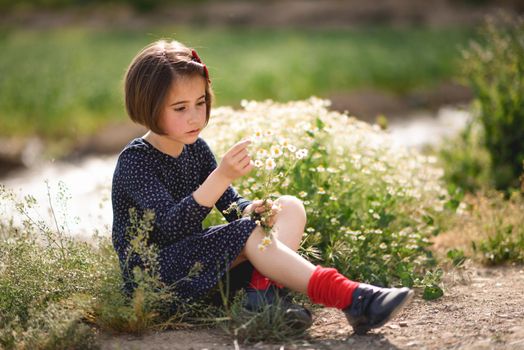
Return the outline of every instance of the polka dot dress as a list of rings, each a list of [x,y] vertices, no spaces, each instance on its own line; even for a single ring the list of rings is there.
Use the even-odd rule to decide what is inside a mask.
[[[202,222],[212,209],[198,204],[191,195],[217,166],[214,155],[205,141],[200,138],[193,144],[184,146],[182,153],[177,157],[173,157],[158,150],[141,137],[130,142],[120,154],[113,177],[112,200],[114,218],[112,237],[114,247],[119,257],[125,283],[124,289],[130,294],[133,286],[130,276],[134,266],[142,267],[142,262],[136,254],[128,254],[131,237],[126,233],[130,224],[129,208],[135,208],[140,219],[146,209],[153,210],[155,214],[154,227],[149,237],[149,243],[155,245],[159,250],[158,261],[161,280],[169,285],[174,283],[177,296],[184,299],[195,299],[203,296],[214,287],[240,253],[256,224],[248,218],[238,218],[236,213],[223,214],[229,223],[203,229]],[[240,196],[230,185],[215,205],[222,212],[235,201],[242,211],[250,202]],[[186,278],[196,262],[202,266],[199,274],[190,278]]]

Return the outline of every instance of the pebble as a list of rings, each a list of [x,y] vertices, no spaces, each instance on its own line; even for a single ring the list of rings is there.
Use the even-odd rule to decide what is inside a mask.
[[[392,329],[399,329],[400,327],[399,325],[395,324],[389,324],[388,327]]]
[[[413,341],[409,342],[405,345],[409,347],[418,345],[421,343],[418,341]]]
[[[407,327],[408,325],[409,324],[405,321],[400,321],[399,323],[400,327]]]

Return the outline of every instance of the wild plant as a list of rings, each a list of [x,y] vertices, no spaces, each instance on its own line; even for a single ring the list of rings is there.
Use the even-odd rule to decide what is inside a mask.
[[[422,281],[426,271],[435,268],[436,261],[428,249],[431,237],[439,232],[443,218],[454,213],[454,206],[442,180],[443,170],[437,167],[437,158],[425,156],[415,150],[393,146],[387,132],[342,113],[328,110],[329,102],[315,98],[286,103],[243,101],[243,109],[215,108],[213,134],[205,137],[217,153],[223,153],[225,145],[232,144],[236,140],[253,135],[259,130],[270,130],[276,140],[283,140],[297,149],[307,149],[307,153],[296,165],[293,158],[281,157],[282,169],[293,169],[273,187],[271,196],[294,195],[303,201],[308,215],[308,221],[301,252],[316,262],[334,266],[352,278],[382,285],[414,285],[416,281]],[[262,198],[266,196],[264,183],[255,171],[252,175],[235,184],[241,194],[248,198]],[[207,223],[218,223],[221,219],[215,212]]]

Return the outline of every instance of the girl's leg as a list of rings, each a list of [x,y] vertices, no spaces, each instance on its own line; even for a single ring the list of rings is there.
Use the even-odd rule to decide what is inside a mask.
[[[309,296],[312,301],[343,310],[350,324],[358,334],[362,334],[373,328],[382,326],[397,313],[401,310],[404,305],[413,297],[413,292],[407,288],[382,288],[350,281],[334,269],[316,267],[277,239],[273,239],[272,243],[263,251],[259,250],[258,246],[265,233],[258,226],[248,239],[243,251],[245,255],[258,271],[272,280],[293,290]]]
[[[300,246],[306,223],[306,214],[304,206],[300,200],[293,196],[286,195],[278,198],[275,203],[281,206],[281,210],[275,217],[275,223],[273,227],[275,233],[275,237],[282,243],[296,252]]]
[[[258,226],[250,236],[243,250],[243,254],[255,267],[260,273],[272,280],[289,288],[289,289],[303,293],[307,293],[308,282],[316,267],[278,239],[273,239],[272,243],[263,251],[259,250],[258,246],[264,236],[263,230]]]
[[[275,236],[279,241],[294,251],[297,251],[300,245],[306,223],[306,213],[302,202],[294,196],[285,195],[278,198],[275,203],[281,206],[281,210],[275,217],[275,222],[274,226]],[[243,251],[232,264],[231,268],[235,267],[241,263],[248,260]]]

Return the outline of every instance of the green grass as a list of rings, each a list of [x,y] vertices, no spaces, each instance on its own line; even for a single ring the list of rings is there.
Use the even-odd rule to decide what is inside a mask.
[[[469,29],[411,29],[371,28],[356,30],[319,31],[256,29],[233,29],[170,27],[131,31],[70,28],[47,30],[3,28],[0,34],[0,135],[39,135],[47,139],[70,139],[95,132],[99,127],[112,120],[125,119],[122,98],[122,79],[127,66],[136,53],[149,42],[166,37],[173,37],[197,49],[209,67],[219,105],[238,105],[241,99],[273,99],[279,101],[305,98],[314,95],[323,97],[357,88],[376,88],[401,93],[452,78],[456,72],[457,47],[466,43],[471,34]]]

